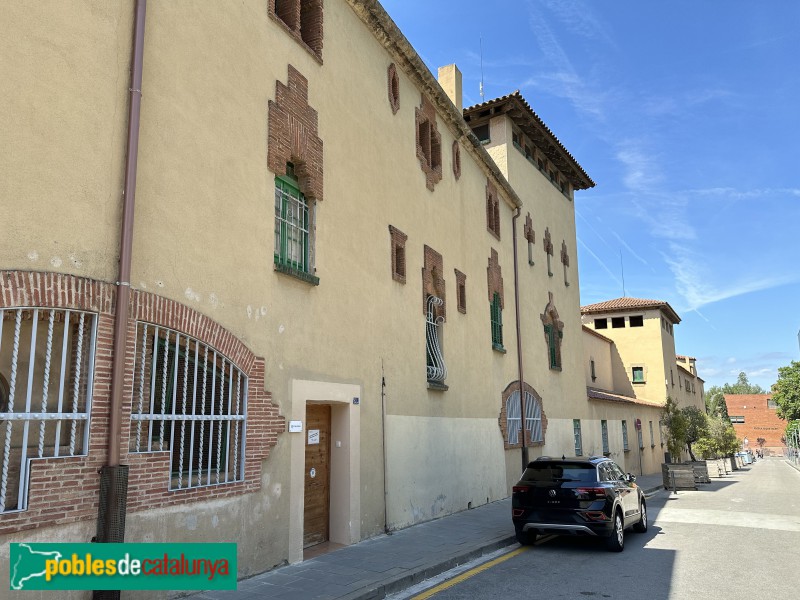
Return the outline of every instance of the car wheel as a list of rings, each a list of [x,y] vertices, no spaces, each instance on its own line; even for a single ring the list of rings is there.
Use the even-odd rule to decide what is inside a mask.
[[[614,515],[613,526],[613,530],[610,536],[606,540],[606,546],[609,551],[620,552],[624,550],[624,526],[622,516],[620,512],[616,511]]]
[[[640,505],[640,520],[633,527],[634,531],[639,533],[643,533],[647,531],[648,527],[647,514],[646,505],[643,500]]]
[[[535,544],[536,538],[536,534],[532,532],[517,530],[516,533],[516,538],[519,543],[524,546],[531,545]]]

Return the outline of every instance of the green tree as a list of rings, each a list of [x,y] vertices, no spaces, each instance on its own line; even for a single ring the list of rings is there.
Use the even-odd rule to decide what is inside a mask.
[[[706,414],[700,409],[695,406],[688,406],[681,409],[680,411],[685,423],[685,442],[692,462],[696,460],[695,456],[692,450],[692,444],[696,442],[706,434],[708,426]]]
[[[726,419],[729,419],[726,405],[724,401],[723,395],[728,394],[763,394],[768,393],[759,385],[750,383],[745,372],[741,371],[738,375],[737,382],[733,384],[726,383],[722,386],[712,386],[705,392],[704,397],[707,413],[711,415],[717,415],[722,416]]]
[[[679,408],[675,400],[668,396],[662,412],[662,420],[667,429],[667,446],[672,462],[679,462],[682,450],[686,443],[686,432],[687,426],[685,417]]]
[[[701,454],[705,458],[717,458],[730,455],[736,452],[740,448],[740,443],[732,426],[724,417],[711,415],[707,417],[707,426],[704,435],[695,443],[695,447]]]
[[[781,418],[790,422],[800,419],[800,362],[796,361],[792,361],[790,365],[778,369],[778,379],[772,388],[772,399],[777,403],[777,415]]]

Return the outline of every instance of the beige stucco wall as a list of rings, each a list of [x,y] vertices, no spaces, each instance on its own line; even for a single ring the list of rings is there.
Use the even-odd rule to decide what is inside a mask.
[[[29,0],[5,4],[0,22],[0,88],[5,106],[0,113],[0,128],[4,140],[0,147],[0,206],[5,234],[0,237],[0,254],[5,268],[58,271],[108,280],[114,277],[117,253],[127,107],[132,19],[132,11],[127,4],[100,2],[65,2]]]

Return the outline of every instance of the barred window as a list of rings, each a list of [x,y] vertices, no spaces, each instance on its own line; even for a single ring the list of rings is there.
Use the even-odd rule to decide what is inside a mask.
[[[442,386],[447,376],[447,368],[444,360],[441,342],[441,330],[443,322],[443,318],[436,315],[436,308],[443,306],[444,302],[441,298],[433,295],[429,295],[427,300],[426,323],[426,353],[427,381]]]
[[[96,331],[96,314],[70,310],[13,308],[0,310],[0,429],[3,441],[0,450],[2,465],[0,481],[0,513],[25,510],[28,504],[29,469],[32,459],[79,456],[88,454],[88,429],[93,381]]]
[[[627,428],[627,424],[626,420],[622,420],[622,425],[623,447],[623,451],[629,451],[628,433]]]
[[[170,489],[182,489],[241,481],[244,473],[244,427],[246,419],[247,377],[226,357],[200,341],[170,329],[141,322],[137,325],[137,342],[130,452],[170,451],[171,460]]]
[[[575,454],[577,456],[582,456],[582,444],[581,423],[579,419],[573,419],[574,442]]]
[[[609,440],[608,435],[608,424],[606,420],[601,420],[601,426],[602,444],[603,454],[606,455],[610,454]]]
[[[497,350],[504,350],[503,343],[502,309],[500,295],[495,291],[490,306],[490,311],[491,333],[492,347]]]
[[[530,392],[525,391],[525,416],[526,428],[531,442],[544,442],[542,423],[542,414],[541,405]],[[506,410],[508,445],[520,444],[521,415],[520,398],[519,389],[510,394],[506,402]]]
[[[314,205],[308,202],[299,189],[297,180],[290,176],[280,176],[275,178],[275,225],[274,260],[277,269],[292,274],[297,275],[314,283],[319,283],[314,275],[313,248]],[[291,176],[292,168],[289,164],[288,168]]]

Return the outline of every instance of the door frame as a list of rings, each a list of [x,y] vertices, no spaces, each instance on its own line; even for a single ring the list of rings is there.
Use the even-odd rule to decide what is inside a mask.
[[[309,402],[331,405],[331,439],[330,462],[330,511],[329,542],[348,545],[361,540],[360,492],[360,401],[363,389],[357,385],[305,380],[290,380],[291,410],[287,420],[302,420],[303,432],[289,434],[291,453],[290,484],[289,563],[303,561],[303,529],[305,486],[306,406]]]

